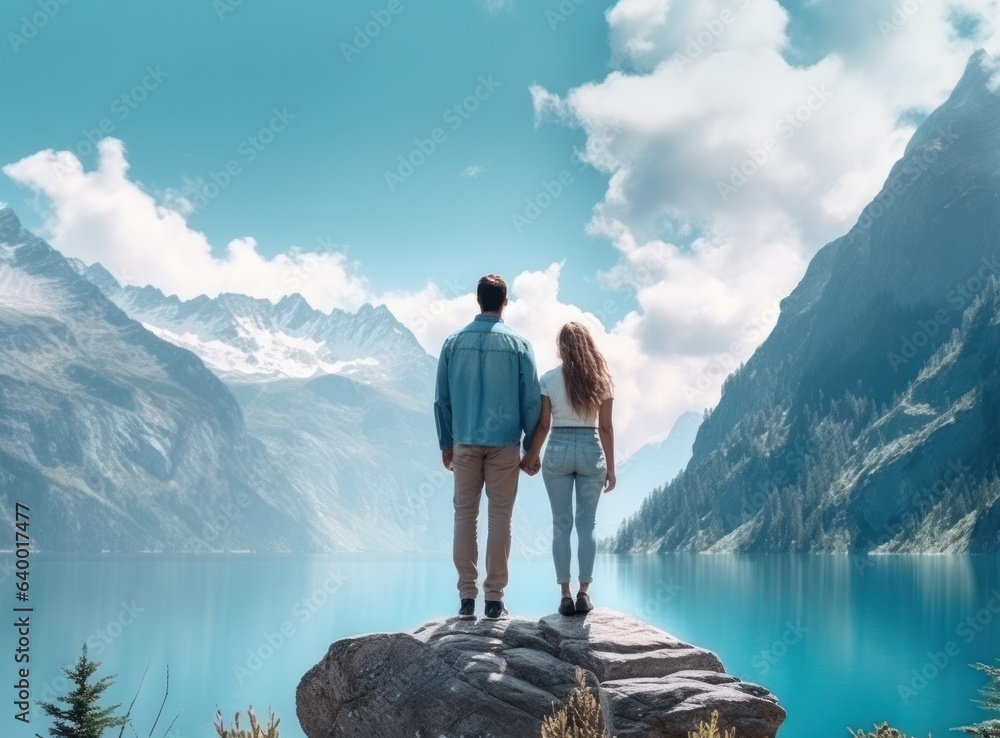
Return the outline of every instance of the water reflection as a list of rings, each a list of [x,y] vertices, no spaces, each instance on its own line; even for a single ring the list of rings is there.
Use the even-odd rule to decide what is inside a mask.
[[[944,735],[948,728],[986,717],[971,702],[984,680],[966,664],[1000,657],[1000,632],[988,607],[992,591],[1000,611],[1000,559],[993,557],[936,556],[882,557],[783,555],[742,556],[652,555],[624,557],[599,556],[593,592],[596,602],[640,617],[684,639],[716,651],[731,672],[774,690],[791,715],[781,735],[842,734],[845,728],[887,720],[912,733]],[[165,715],[181,713],[171,738],[210,737],[216,705],[228,716],[252,703],[262,712],[269,704],[282,718],[281,735],[302,738],[294,713],[294,690],[301,675],[321,657],[332,640],[368,631],[409,629],[429,619],[450,615],[457,606],[454,569],[448,556],[326,555],[320,556],[171,556],[58,558],[37,556],[33,573],[34,618],[32,662],[36,698],[60,689],[57,666],[73,662],[85,640],[105,672],[120,677],[108,698],[127,704],[147,663],[151,669],[137,707],[137,728],[147,730],[163,693],[164,671],[169,664],[171,692]],[[515,614],[534,618],[555,611],[559,595],[548,556],[514,557],[507,604]],[[29,736],[48,727],[40,720],[15,736]]]

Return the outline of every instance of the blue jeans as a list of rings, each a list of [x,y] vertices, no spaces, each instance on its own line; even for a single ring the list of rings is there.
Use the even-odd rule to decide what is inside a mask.
[[[594,534],[596,511],[606,479],[607,463],[597,429],[584,427],[554,427],[551,432],[542,463],[542,474],[549,498],[553,516],[553,533],[552,550],[558,584],[570,583],[571,533],[575,522],[578,538],[579,583],[591,583],[596,553],[596,542]],[[576,509],[574,517],[573,504],[574,484],[576,489]]]

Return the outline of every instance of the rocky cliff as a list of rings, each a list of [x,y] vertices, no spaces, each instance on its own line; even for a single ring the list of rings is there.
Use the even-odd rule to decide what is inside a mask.
[[[619,738],[684,737],[718,710],[720,727],[735,728],[739,738],[769,738],[775,735],[786,714],[769,690],[728,675],[716,654],[681,641],[637,619],[609,609],[597,608],[587,616],[567,617],[552,615],[535,622],[517,618],[497,622],[450,619],[430,622],[411,633],[381,633],[343,639],[333,643],[321,661],[304,675],[297,688],[297,718],[308,738],[387,738],[421,736],[440,738],[535,738],[541,734],[542,718],[560,707],[575,687],[574,672],[577,664],[586,670],[587,682],[601,700],[610,735]]]
[[[611,547],[617,551],[725,551],[950,552],[995,553],[1000,550],[1000,478],[996,450],[1000,437],[1000,384],[996,348],[1000,263],[1000,62],[981,50],[973,55],[951,97],[920,124],[882,189],[848,233],[818,250],[800,284],[782,303],[777,326],[749,360],[724,382],[721,400],[699,429],[689,465],[669,484],[650,495],[639,513],[621,528]]]

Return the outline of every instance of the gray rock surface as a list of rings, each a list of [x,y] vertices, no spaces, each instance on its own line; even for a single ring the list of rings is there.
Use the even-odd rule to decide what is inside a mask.
[[[358,737],[475,738],[533,738],[540,735],[542,717],[560,706],[575,686],[574,669],[578,664],[587,670],[588,683],[598,690],[611,733],[618,738],[656,737],[687,738],[687,732],[718,710],[720,726],[736,728],[739,738],[768,738],[775,735],[786,714],[766,688],[743,682],[726,672],[716,654],[681,641],[637,619],[609,609],[598,608],[585,617],[547,616],[536,622],[518,618],[498,622],[446,620],[429,622],[411,633],[381,633],[342,639],[332,644],[324,658],[304,675],[297,688],[297,717],[308,738]]]

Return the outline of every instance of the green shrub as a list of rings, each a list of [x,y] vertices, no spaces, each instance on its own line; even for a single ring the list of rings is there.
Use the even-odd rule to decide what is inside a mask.
[[[688,738],[736,738],[736,732],[735,728],[728,730],[721,734],[718,726],[718,711],[712,711],[710,723],[706,724],[703,720],[699,725],[698,730],[688,732]]]
[[[570,694],[564,706],[552,715],[543,718],[541,738],[607,738],[607,729],[600,703],[586,682],[586,672],[578,665],[575,669],[575,678],[578,685]]]
[[[989,684],[979,691],[984,698],[978,703],[985,711],[1000,712],[1000,660],[997,660],[998,667],[981,663],[973,664],[973,668],[983,672],[990,677]],[[970,726],[965,726],[958,729],[968,734],[985,738],[993,738],[1000,737],[1000,720],[992,719]]]

